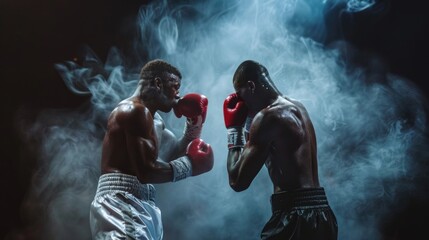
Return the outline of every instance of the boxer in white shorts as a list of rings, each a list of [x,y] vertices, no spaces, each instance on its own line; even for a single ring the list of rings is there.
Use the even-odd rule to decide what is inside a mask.
[[[160,209],[155,205],[155,189],[152,184],[178,181],[190,176],[196,176],[211,170],[213,166],[213,154],[211,146],[200,139],[202,127],[206,117],[208,101],[205,96],[193,92],[180,98],[179,91],[182,75],[177,68],[164,61],[158,59],[149,62],[143,66],[136,91],[132,96],[120,102],[110,115],[108,121],[107,131],[104,137],[101,164],[101,174],[95,198],[91,204],[90,215],[91,232],[94,239],[162,239],[163,233]],[[177,139],[171,131],[165,128],[164,122],[156,111],[169,112],[173,109],[177,117],[185,116],[187,118],[183,136]]]

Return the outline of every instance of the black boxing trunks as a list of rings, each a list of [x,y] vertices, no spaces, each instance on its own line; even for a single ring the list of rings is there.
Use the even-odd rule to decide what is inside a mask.
[[[329,205],[323,188],[305,188],[291,191],[276,193],[271,196],[272,216],[263,229],[261,235],[261,239],[265,240],[284,239],[295,240],[299,239],[312,240],[336,240],[338,233],[338,227],[335,215]]]

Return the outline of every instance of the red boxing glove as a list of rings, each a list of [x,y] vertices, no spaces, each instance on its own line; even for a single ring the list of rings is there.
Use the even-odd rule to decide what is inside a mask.
[[[203,95],[195,93],[191,93],[184,96],[178,100],[177,104],[174,108],[174,113],[179,119],[182,115],[190,119],[194,125],[198,121],[198,117],[201,116],[201,124],[205,122],[208,104],[208,98]]]
[[[194,139],[187,147],[186,155],[187,155],[191,162],[192,166],[192,176],[195,176],[209,171],[213,168],[214,158],[212,149],[210,145],[205,143],[203,140],[198,138],[199,139]]]
[[[226,98],[224,102],[224,118],[226,129],[227,127],[228,147],[229,149],[234,148],[242,148],[245,144],[245,136],[243,131],[243,127],[246,121],[248,113],[248,109],[243,100],[235,93],[233,93]]]
[[[223,107],[224,115],[224,119],[226,128],[235,127],[242,127],[244,124],[246,120],[248,112],[248,109],[244,102],[236,93],[232,93],[225,99]]]

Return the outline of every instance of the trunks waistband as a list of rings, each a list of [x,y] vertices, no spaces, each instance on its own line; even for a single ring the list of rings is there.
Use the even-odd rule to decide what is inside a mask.
[[[136,197],[143,200],[148,200],[155,201],[155,195],[156,191],[154,186],[151,184],[144,184],[140,183],[136,176],[120,173],[108,173],[100,176],[98,184],[97,192],[96,193],[96,197],[99,197],[105,194],[112,193],[120,192],[133,194]]]
[[[273,212],[281,210],[285,210],[287,211],[295,209],[305,209],[318,208],[329,207],[328,203],[324,189],[325,188],[319,187],[321,188],[305,188],[292,191],[287,191],[276,193],[271,196],[271,204]]]

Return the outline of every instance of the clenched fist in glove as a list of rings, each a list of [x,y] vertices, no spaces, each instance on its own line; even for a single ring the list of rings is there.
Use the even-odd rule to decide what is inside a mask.
[[[169,163],[171,165],[173,173],[173,182],[181,180],[186,178],[190,176],[195,176],[212,170],[214,158],[212,149],[210,145],[205,143],[202,139],[197,138],[188,144],[185,156],[179,158]]]
[[[201,123],[204,123],[206,116],[208,103],[208,99],[203,95],[202,95],[195,93],[191,93],[184,96],[178,100],[177,104],[174,108],[174,113],[179,119],[182,115],[186,117],[196,124],[195,121],[198,121],[199,116],[201,119],[200,118]]]
[[[195,139],[188,145],[187,149],[186,154],[190,160],[192,165],[192,176],[194,176],[207,172],[211,170],[213,166],[214,158],[212,149],[210,145],[205,143],[202,139]]]
[[[228,133],[228,148],[240,147],[244,147],[245,141],[243,131],[243,127],[245,123],[248,114],[248,110],[244,102],[236,93],[232,93],[225,99],[223,107],[225,125],[227,129]]]
[[[184,96],[178,100],[177,104],[174,108],[175,115],[179,118],[183,115],[187,118],[186,127],[185,125],[184,135],[186,139],[190,140],[195,139],[200,137],[202,128],[202,125],[205,121],[207,112],[208,104],[208,99],[203,95],[195,93],[191,93]]]

